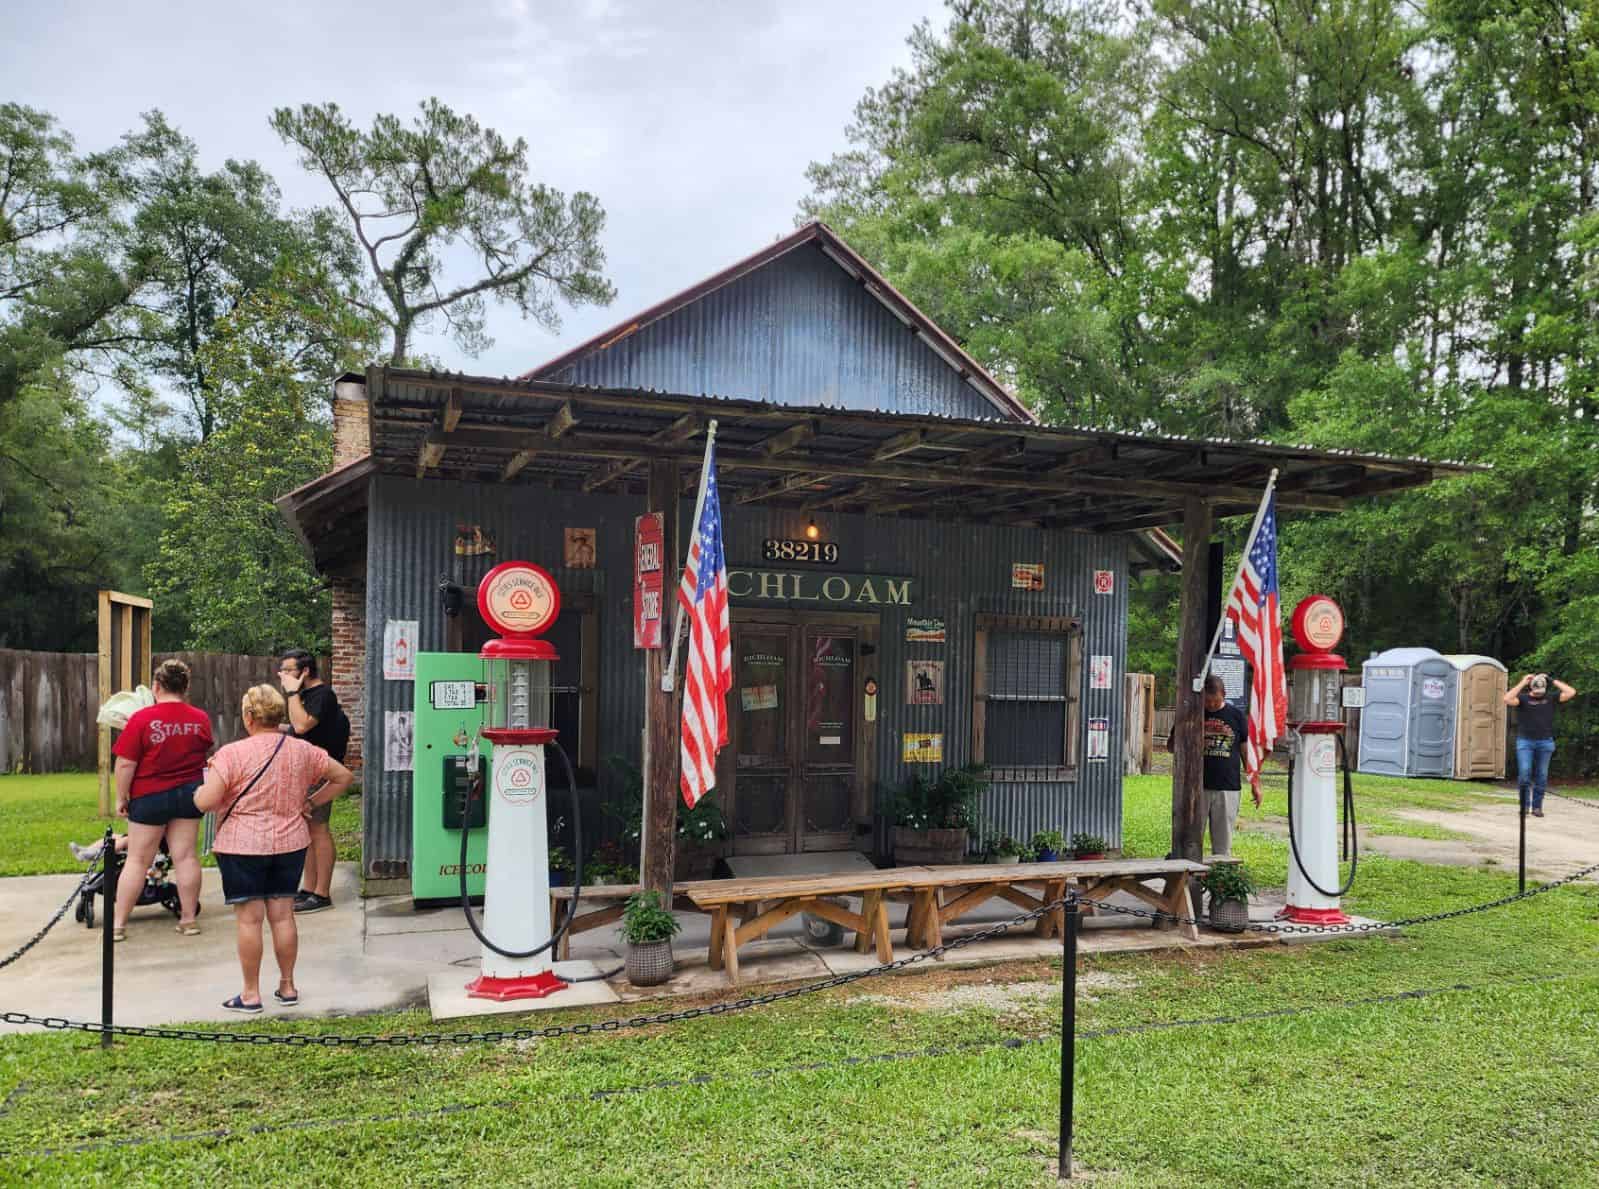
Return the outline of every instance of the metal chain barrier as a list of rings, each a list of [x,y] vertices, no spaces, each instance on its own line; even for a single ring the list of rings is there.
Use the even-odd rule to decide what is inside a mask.
[[[1310,925],[1263,923],[1249,923],[1241,931],[1270,934],[1361,934],[1459,918],[1520,902],[1561,888],[1599,871],[1599,862],[1558,879],[1529,890],[1468,907],[1419,916],[1386,921],[1361,922],[1344,925]],[[1210,922],[1197,918],[1095,901],[1094,908],[1114,913],[1142,918],[1157,922],[1209,927]]]
[[[1209,927],[1208,921],[1161,911],[1115,905],[1100,901],[1083,901],[1077,891],[1011,919],[895,961],[811,983],[725,1003],[600,1022],[472,1033],[431,1033],[373,1036],[240,1033],[154,1026],[112,1025],[10,1011],[0,1012],[0,1022],[103,1035],[232,1044],[302,1047],[344,1047],[363,1048],[456,1045],[554,1039],[667,1025],[700,1018],[728,1015],[843,986],[910,967],[983,940],[989,940],[1080,900],[1102,911],[1166,923]],[[1459,909],[1384,922],[1366,922],[1343,925],[1248,924],[1244,931],[1268,934],[1360,934],[1458,918],[1501,907],[1551,892],[1599,871],[1598,862],[1562,878],[1527,891]],[[5,962],[14,961],[48,932],[88,881],[88,876],[40,933]]]
[[[17,961],[41,941],[62,918],[73,903],[82,893],[98,872],[91,867],[55,913],[33,936],[5,958],[0,959],[0,970]]]
[[[227,1044],[362,1048],[455,1045],[549,1039],[605,1033],[671,1024],[699,1018],[727,1015],[834,988],[909,967],[982,940],[991,939],[1057,910],[1076,898],[1076,892],[985,929],[895,961],[808,984],[725,1003],[600,1022],[475,1033],[434,1033],[373,1036],[242,1033],[149,1026],[109,1025],[9,1011],[0,1013],[0,1022],[105,1035]]]
[[[1558,792],[1552,789],[1545,789],[1546,796],[1551,796],[1581,805],[1591,809],[1599,810],[1599,802]]]

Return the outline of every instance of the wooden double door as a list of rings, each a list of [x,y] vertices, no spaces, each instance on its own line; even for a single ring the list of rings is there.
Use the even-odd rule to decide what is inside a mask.
[[[866,819],[870,764],[875,746],[875,705],[867,701],[867,683],[876,677],[877,616],[746,610],[734,608],[731,616],[734,686],[729,696],[730,740],[722,755],[718,781],[728,789],[726,807],[734,854],[772,854],[851,849],[855,845],[858,823]]]

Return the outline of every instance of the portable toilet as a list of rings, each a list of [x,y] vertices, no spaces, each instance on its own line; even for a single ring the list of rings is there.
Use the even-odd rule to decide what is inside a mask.
[[[1458,671],[1446,658],[1431,648],[1394,648],[1372,655],[1363,665],[1364,702],[1357,769],[1364,773],[1398,776],[1452,777],[1455,759],[1454,745]]]
[[[1455,756],[1453,774],[1456,779],[1503,779],[1506,771],[1506,730],[1507,708],[1503,701],[1508,679],[1506,667],[1494,658],[1470,654],[1446,654],[1444,658],[1456,668],[1458,686],[1455,732]]]

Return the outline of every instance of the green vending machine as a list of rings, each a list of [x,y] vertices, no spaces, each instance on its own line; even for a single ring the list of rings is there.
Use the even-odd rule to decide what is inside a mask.
[[[461,832],[463,820],[470,826],[467,871],[468,894],[480,901],[485,884],[488,800],[482,794],[491,766],[492,745],[477,736],[481,722],[480,699],[483,663],[475,653],[418,653],[415,658],[412,821],[413,825],[412,890],[416,907],[458,905]],[[469,754],[476,740],[481,778],[474,786]]]

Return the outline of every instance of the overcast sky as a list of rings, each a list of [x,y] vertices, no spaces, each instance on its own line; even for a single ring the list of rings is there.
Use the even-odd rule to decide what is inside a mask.
[[[843,132],[859,97],[909,60],[904,40],[918,19],[945,20],[939,0],[760,0],[664,3],[641,0],[385,0],[285,0],[249,5],[203,0],[139,2],[0,3],[0,96],[52,111],[85,150],[109,145],[149,108],[158,108],[198,143],[208,169],[230,156],[262,161],[295,207],[331,200],[324,182],[303,172],[265,122],[274,106],[335,100],[363,127],[376,112],[409,113],[430,94],[510,137],[527,138],[533,177],[563,189],[594,192],[609,215],[603,239],[618,297],[610,308],[567,311],[559,336],[491,307],[492,348],[472,361],[441,337],[417,344],[452,367],[492,375],[520,373],[791,230],[808,163],[844,147]]]

